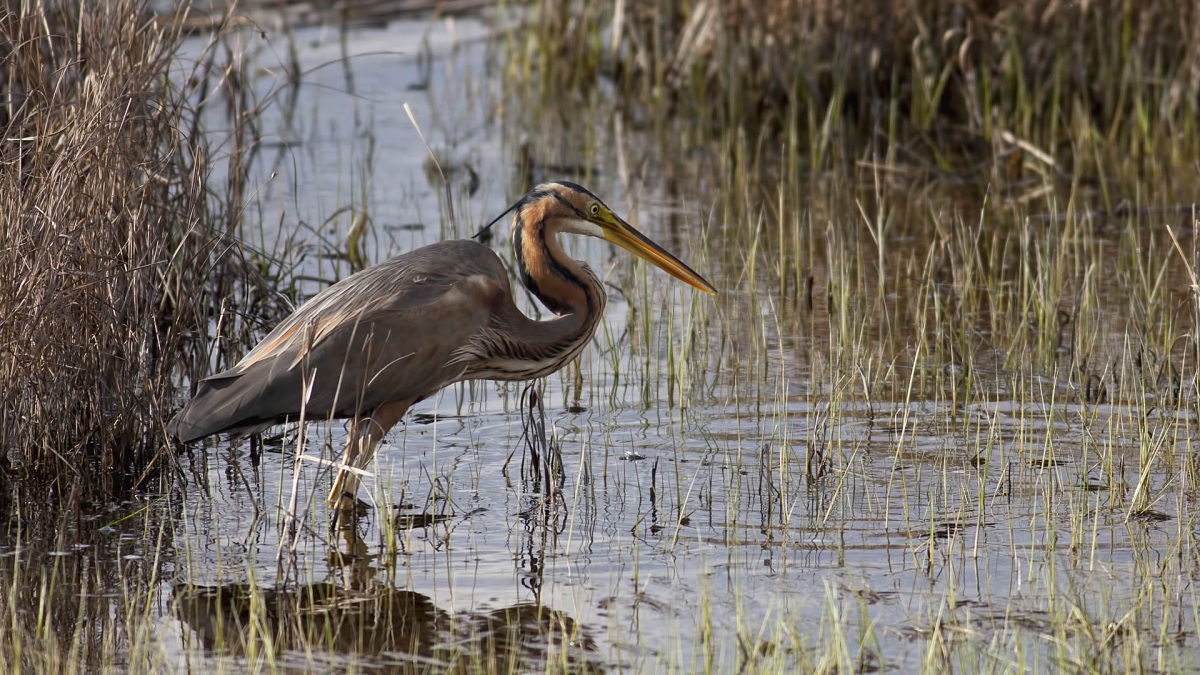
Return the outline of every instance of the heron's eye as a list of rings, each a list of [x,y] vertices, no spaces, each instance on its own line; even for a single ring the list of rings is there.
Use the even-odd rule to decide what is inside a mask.
[[[590,215],[594,216],[598,215],[600,210],[599,205],[593,202],[589,209]]]

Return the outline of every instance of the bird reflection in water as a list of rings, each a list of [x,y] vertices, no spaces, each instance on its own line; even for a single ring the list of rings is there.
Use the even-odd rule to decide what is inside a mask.
[[[556,549],[563,521],[546,518],[542,509],[533,509],[521,515],[520,555],[515,558],[521,583],[529,600],[494,609],[448,612],[438,607],[429,595],[396,587],[392,576],[381,571],[397,569],[396,552],[370,546],[352,525],[343,528],[345,549],[330,551],[328,562],[332,580],[267,587],[245,583],[218,585],[179,583],[173,587],[172,610],[187,629],[188,647],[200,649],[209,657],[241,659],[270,659],[283,670],[350,670],[373,673],[444,672],[485,672],[490,673],[554,671],[597,673],[607,669],[587,628],[566,613],[546,606],[542,601],[546,551]],[[423,516],[397,516],[397,526],[409,532],[425,528]],[[470,516],[434,517],[435,529],[465,523]]]
[[[234,658],[250,657],[268,650],[285,671],[290,665],[341,669],[353,664],[355,670],[374,673],[439,672],[533,672],[564,668],[571,672],[602,672],[594,639],[568,614],[533,603],[520,603],[492,610],[451,613],[440,609],[423,593],[373,584],[361,590],[351,590],[334,583],[320,582],[280,590],[237,584],[218,586],[179,584],[173,588],[173,610],[194,637],[198,646],[211,654]]]

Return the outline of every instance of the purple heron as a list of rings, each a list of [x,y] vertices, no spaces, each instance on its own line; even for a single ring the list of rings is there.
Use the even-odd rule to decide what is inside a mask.
[[[625,222],[587,189],[569,182],[554,182],[537,186],[488,225],[484,231],[512,211],[512,240],[519,279],[556,317],[540,321],[527,318],[514,303],[505,266],[491,248],[472,240],[443,241],[411,251],[352,275],[321,291],[278,325],[234,367],[202,380],[194,397],[169,423],[170,434],[185,444],[217,433],[248,434],[300,417],[302,408],[307,419],[351,419],[344,457],[329,496],[330,507],[348,508],[357,502],[358,473],[371,461],[376,446],[412,405],[457,382],[471,379],[528,380],[554,373],[576,357],[593,336],[607,299],[601,281],[586,265],[565,255],[555,237],[562,232],[604,238],[702,291],[715,295],[715,288],[685,264]]]

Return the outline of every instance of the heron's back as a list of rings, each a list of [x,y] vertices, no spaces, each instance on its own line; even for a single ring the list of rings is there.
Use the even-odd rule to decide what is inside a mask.
[[[193,398],[170,423],[171,433],[183,443],[221,432],[247,433],[300,416],[302,406],[307,419],[326,419],[367,414],[383,403],[421,400],[460,378],[465,367],[454,356],[489,324],[497,291],[508,292],[507,276],[500,259],[487,247],[471,240],[453,240],[433,244],[396,257],[344,279],[322,291],[283,321],[235,366],[202,382]]]

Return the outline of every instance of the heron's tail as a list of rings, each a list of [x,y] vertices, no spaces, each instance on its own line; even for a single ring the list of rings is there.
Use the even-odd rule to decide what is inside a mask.
[[[297,417],[296,412],[300,410],[303,389],[298,372],[287,372],[283,375],[252,369],[248,371],[226,371],[201,381],[194,398],[168,422],[168,431],[180,442],[186,443],[219,433],[242,435],[259,432],[268,427]],[[312,419],[323,416],[328,413],[318,405],[308,408]]]

